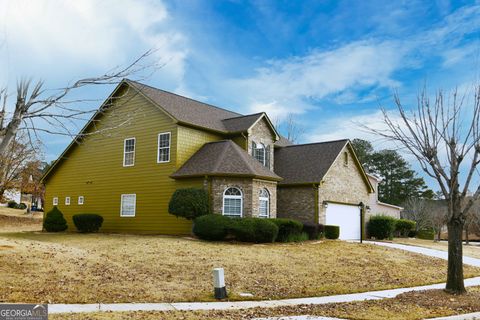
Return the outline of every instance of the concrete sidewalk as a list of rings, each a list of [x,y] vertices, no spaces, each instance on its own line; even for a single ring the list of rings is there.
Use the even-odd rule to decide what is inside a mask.
[[[88,312],[111,311],[160,311],[181,310],[185,311],[202,310],[234,310],[259,307],[268,308],[282,306],[290,306],[304,304],[322,304],[372,300],[388,298],[392,298],[402,293],[413,291],[419,291],[433,289],[441,289],[445,287],[445,283],[430,285],[360,293],[331,296],[277,300],[259,301],[214,302],[202,302],[160,303],[127,303],[105,304],[49,304],[49,313],[73,313]],[[447,259],[447,252],[425,248],[391,243],[370,241],[365,243],[389,247],[404,250],[442,259]],[[480,259],[464,257],[465,264],[476,266],[480,266]],[[465,286],[476,286],[480,285],[480,277],[465,280]]]

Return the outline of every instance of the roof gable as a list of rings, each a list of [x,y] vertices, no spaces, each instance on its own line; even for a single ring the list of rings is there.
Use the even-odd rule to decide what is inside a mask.
[[[239,176],[252,177],[278,181],[283,179],[276,174],[262,165],[256,160],[249,155],[239,146],[231,140],[224,140],[220,141],[207,143],[194,154],[181,168],[170,176],[176,179],[183,178],[207,176]]]
[[[372,193],[373,188],[351,145],[348,139],[308,144],[287,146],[275,150],[275,172],[284,179],[279,185],[320,183],[326,175],[332,166],[339,157],[342,151],[347,147],[350,151],[353,157],[355,163],[369,189]]]

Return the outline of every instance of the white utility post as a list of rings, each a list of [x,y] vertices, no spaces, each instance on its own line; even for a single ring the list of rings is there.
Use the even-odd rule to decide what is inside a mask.
[[[214,295],[216,299],[222,299],[227,298],[227,293],[225,285],[224,270],[223,268],[214,268],[213,270],[214,284]]]

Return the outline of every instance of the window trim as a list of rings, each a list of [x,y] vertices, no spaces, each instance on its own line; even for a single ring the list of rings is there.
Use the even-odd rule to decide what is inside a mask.
[[[265,190],[268,196],[267,197],[263,197],[259,195],[258,217],[263,218],[270,218],[270,193],[267,188],[263,188],[259,191]],[[267,215],[261,215],[260,208],[260,202],[262,201],[266,201],[267,205]]]
[[[84,203],[84,196],[78,196],[78,203],[77,201],[78,205],[83,205]]]
[[[65,205],[69,206],[71,204],[71,200],[70,196],[66,196],[65,199]]]
[[[265,144],[261,142],[257,143],[254,142],[254,146],[253,153],[254,158],[264,166],[266,166],[267,158],[266,151],[267,153],[267,148]],[[257,158],[258,152],[258,150],[262,150],[263,152],[263,161],[259,161],[261,160]],[[262,147],[259,147],[260,146]]]
[[[243,193],[241,189],[237,187],[227,187],[224,191],[222,195],[222,215],[224,216],[237,218],[236,217],[242,218],[243,216]],[[240,199],[240,215],[225,214],[225,199]],[[232,189],[236,189],[240,192],[240,196],[238,196],[226,195],[227,190]]]
[[[171,158],[171,133],[170,131],[168,132],[163,132],[158,134],[157,137],[157,163],[166,163],[170,162]],[[168,150],[168,160],[166,161],[160,161],[160,136],[167,134],[168,134],[168,139],[169,143]],[[167,149],[167,147],[162,147],[162,149]]]
[[[136,138],[134,137],[128,137],[130,138],[125,138],[124,141],[123,159],[123,167],[129,167],[134,166],[135,162],[136,144]],[[126,153],[126,144],[127,140],[134,140],[134,150],[127,153],[133,153],[133,163],[128,165],[125,163],[127,151]]]
[[[58,197],[53,197],[52,201],[53,205],[54,206],[58,206],[58,199],[59,201]]]
[[[136,215],[136,194],[123,194],[121,195],[120,212],[120,217],[127,217],[127,218],[131,217],[135,217]],[[123,200],[125,196],[134,196],[133,215],[125,215],[123,212]]]

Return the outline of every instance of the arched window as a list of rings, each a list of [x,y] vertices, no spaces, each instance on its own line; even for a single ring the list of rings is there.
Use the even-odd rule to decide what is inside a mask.
[[[241,190],[237,188],[233,187],[229,187],[224,191],[223,198],[223,215],[233,217],[242,217],[243,211],[243,196]]]
[[[269,218],[270,216],[270,208],[269,204],[270,196],[268,190],[264,188],[260,190],[259,195],[259,217],[265,218]]]

